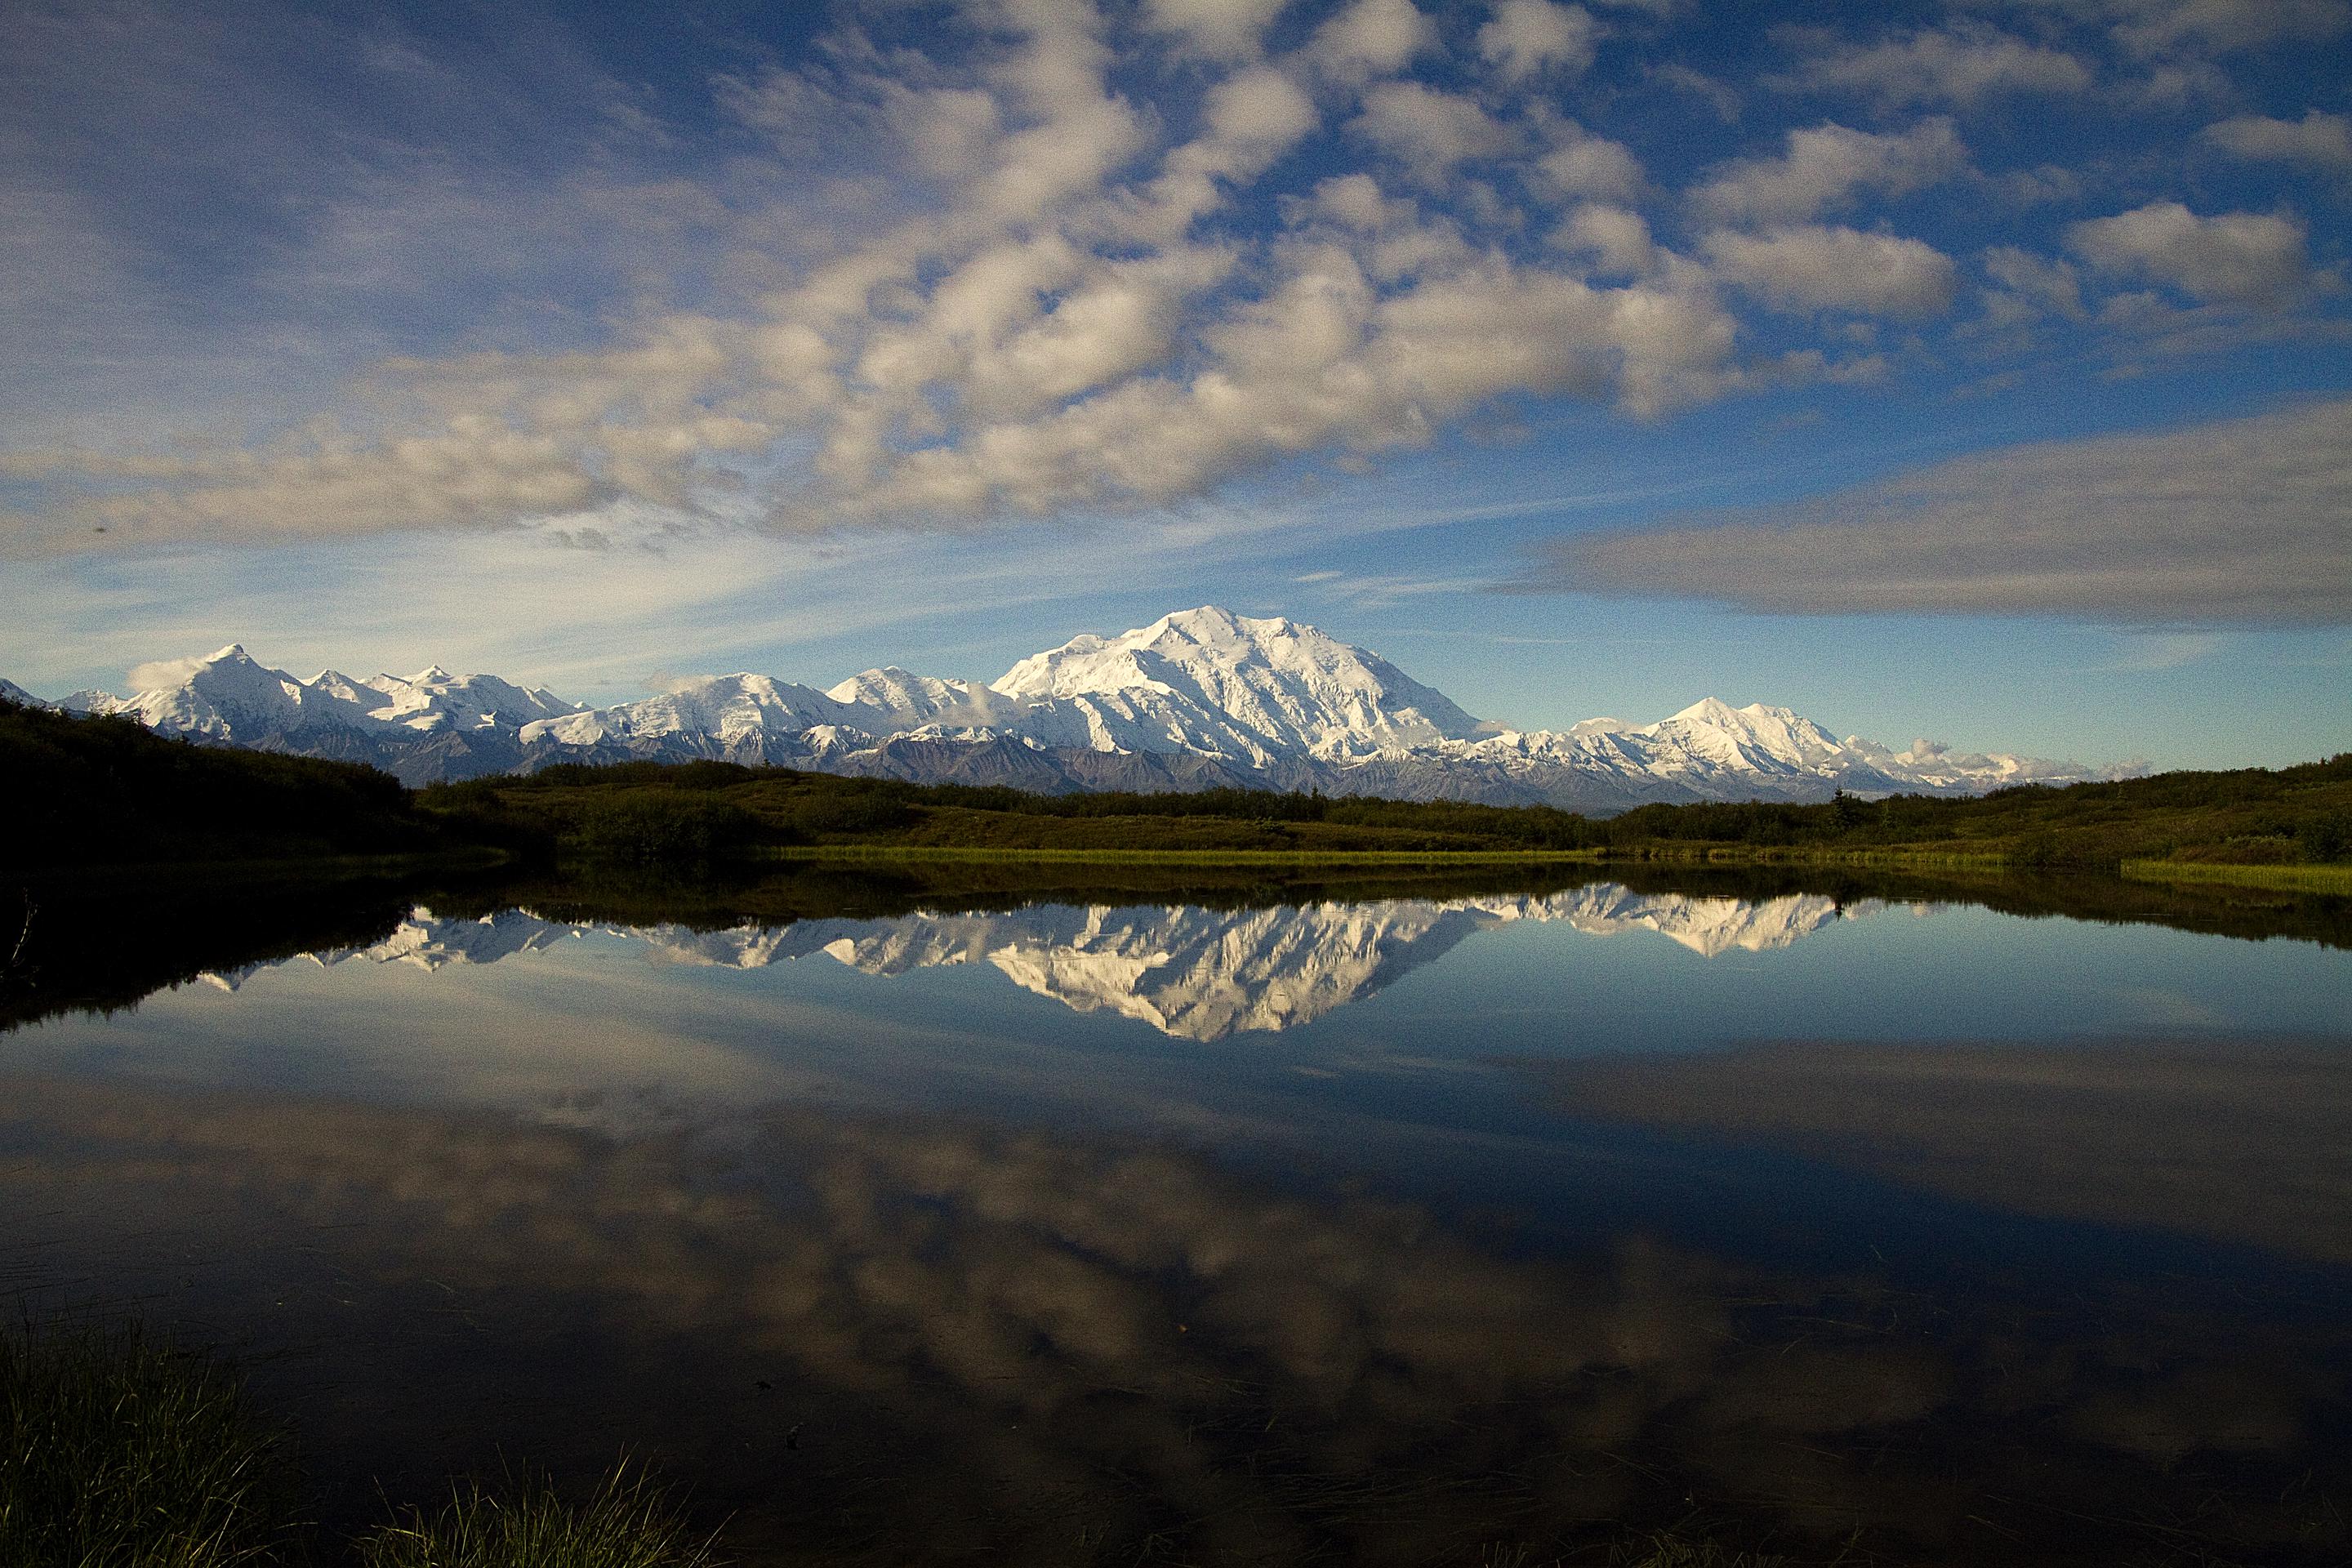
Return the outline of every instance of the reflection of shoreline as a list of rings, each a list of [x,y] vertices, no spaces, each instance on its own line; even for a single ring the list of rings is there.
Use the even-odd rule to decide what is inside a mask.
[[[752,969],[821,953],[864,973],[886,976],[949,964],[987,964],[1027,990],[1082,1012],[1107,1011],[1141,1021],[1169,1036],[1203,1042],[1297,1026],[1376,994],[1402,974],[1435,960],[1475,931],[1519,922],[1563,923],[1591,936],[1656,933],[1705,958],[1786,948],[1841,919],[1883,908],[1799,893],[1764,900],[1637,892],[1616,884],[1594,884],[1551,895],[1320,903],[1223,910],[1187,906],[1042,905],[993,913],[920,913],[887,919],[813,919],[781,927],[750,923],[723,931],[554,923],[517,909],[470,920],[437,918],[420,907],[389,936],[370,945],[309,955],[325,965],[360,960],[427,968],[494,963],[593,933],[643,943],[665,961]],[[232,991],[248,971],[205,977],[212,984]]]
[[[2344,1327],[2294,1328],[2222,1293],[1945,1280],[1922,1289],[1872,1277],[1813,1278],[1630,1239],[1591,1257],[1549,1257],[1454,1230],[1413,1205],[1271,1189],[1191,1152],[929,1117],[782,1108],[725,1128],[619,1136],[483,1114],[17,1078],[0,1083],[0,1247],[39,1260],[40,1279],[144,1299],[247,1346],[269,1405],[292,1410],[323,1468],[423,1495],[443,1471],[520,1452],[577,1473],[607,1464],[617,1443],[664,1459],[755,1549],[820,1551],[855,1540],[873,1562],[1049,1561],[1083,1539],[1197,1561],[1456,1561],[1467,1542],[1582,1542],[1601,1521],[1636,1528],[1704,1511],[1876,1562],[2075,1562],[2067,1521],[2084,1498],[2241,1561],[2322,1563],[2347,1546],[2345,1521],[2313,1503],[2352,1483],[2352,1454],[2321,1440],[2344,1412]],[[2191,1530],[2168,1506],[2187,1485],[2201,1499]]]

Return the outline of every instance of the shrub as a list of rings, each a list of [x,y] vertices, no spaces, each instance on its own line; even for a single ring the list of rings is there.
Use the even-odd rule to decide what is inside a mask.
[[[595,801],[581,815],[578,832],[583,848],[594,858],[647,865],[704,864],[740,849],[753,839],[759,825],[747,812],[728,803],[647,792]]]
[[[2315,863],[2330,863],[2344,859],[2352,852],[2352,816],[2339,813],[2313,819],[2302,825],[2299,835],[2304,859]]]

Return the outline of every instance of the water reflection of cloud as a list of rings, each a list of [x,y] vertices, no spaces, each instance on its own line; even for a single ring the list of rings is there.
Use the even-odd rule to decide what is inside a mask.
[[[2341,1328],[2317,1337],[2231,1306],[2233,1333],[2188,1299],[2056,1301],[2021,1287],[1923,1299],[1867,1277],[1813,1278],[1633,1239],[1582,1258],[1528,1251],[1506,1228],[1480,1237],[1417,1205],[1255,1183],[1180,1146],[1078,1140],[941,1119],[782,1108],[721,1129],[678,1123],[626,1136],[471,1115],[20,1079],[0,1086],[0,1237],[21,1245],[42,1214],[88,1215],[44,1255],[55,1275],[141,1289],[145,1274],[213,1267],[218,1316],[235,1316],[233,1278],[256,1277],[258,1349],[306,1344],[334,1386],[305,1405],[315,1442],[379,1468],[515,1450],[590,1464],[624,1438],[682,1458],[750,1541],[860,1550],[875,1560],[1090,1561],[1082,1542],[1133,1548],[1155,1534],[1191,1560],[1431,1562],[1486,1541],[1566,1543],[1700,1506],[1815,1542],[1853,1531],[1901,1561],[1990,1551],[2008,1530],[2047,1540],[2056,1506],[2156,1517],[2181,1484],[2211,1489],[2210,1537],[2244,1557],[2345,1547],[2342,1525],[2277,1479],[2313,1467],[2323,1489],[2352,1479],[2313,1436],[2344,1410]],[[300,1298],[272,1273],[324,1257],[334,1288]]]
[[[1709,1056],[1549,1063],[1538,1070],[1578,1114],[1610,1116],[1739,1137],[2013,1212],[2178,1230],[2336,1263],[2352,1263],[2352,1040],[2247,1040],[2211,1037],[2077,1040],[2060,1044],[1777,1042]]]

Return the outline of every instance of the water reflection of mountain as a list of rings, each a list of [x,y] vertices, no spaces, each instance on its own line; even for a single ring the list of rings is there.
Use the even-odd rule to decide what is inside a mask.
[[[1825,895],[1794,894],[1763,900],[1639,892],[1616,884],[1595,884],[1549,895],[1317,903],[1225,910],[1187,906],[1038,905],[1009,911],[916,914],[888,919],[812,919],[780,927],[751,923],[719,931],[563,923],[514,909],[474,919],[440,919],[421,907],[380,942],[309,955],[327,965],[360,960],[437,969],[454,963],[488,963],[597,933],[644,943],[665,961],[747,969],[821,954],[865,973],[884,976],[951,964],[989,965],[1025,989],[1082,1012],[1106,1011],[1141,1021],[1171,1037],[1203,1041],[1296,1027],[1376,994],[1407,972],[1436,960],[1474,932],[1520,922],[1563,923],[1594,937],[1654,932],[1706,958],[1785,948],[1840,920],[1883,905],[1842,905]],[[207,974],[207,983],[233,990],[247,972]]]

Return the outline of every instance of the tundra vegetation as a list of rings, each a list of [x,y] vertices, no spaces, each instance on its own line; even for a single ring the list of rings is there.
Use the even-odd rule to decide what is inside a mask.
[[[1547,855],[1612,861],[1971,865],[1987,868],[2115,872],[2123,868],[2242,868],[2241,880],[2261,884],[2270,868],[2296,868],[2284,884],[2352,892],[2352,753],[2288,769],[2168,773],[2116,783],[2021,787],[1971,799],[1838,797],[1822,805],[1764,803],[1655,805],[1598,819],[1551,808],[1225,790],[1156,795],[1037,795],[1000,787],[920,784],[711,763],[573,767],[428,787],[418,807],[453,821],[486,822],[515,837],[537,829],[583,854],[651,861],[675,857],[678,844],[706,855],[747,849],[1279,856]]]

